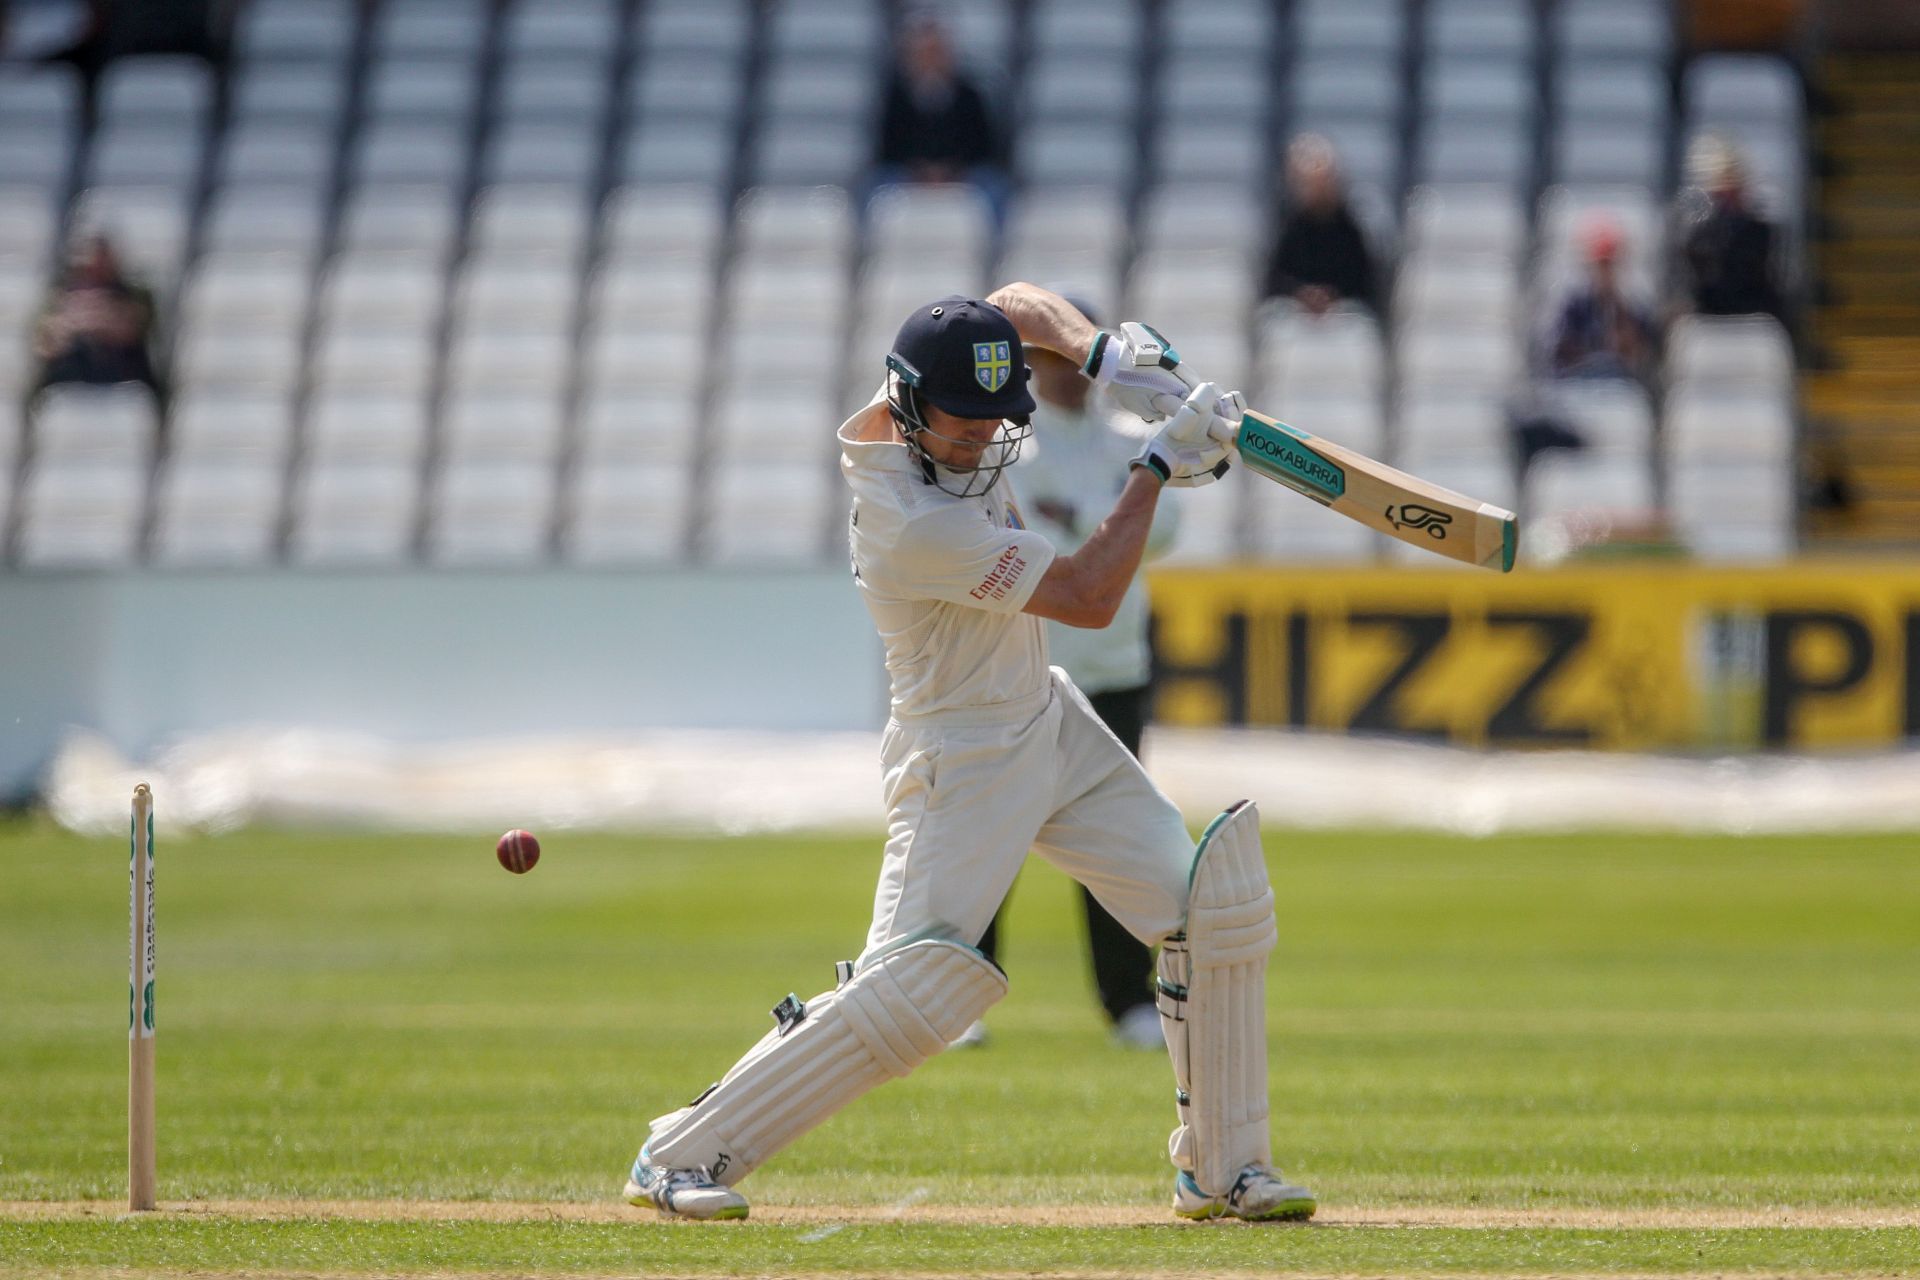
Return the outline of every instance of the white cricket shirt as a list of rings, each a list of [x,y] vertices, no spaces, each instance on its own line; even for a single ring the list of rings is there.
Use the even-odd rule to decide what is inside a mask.
[[[861,411],[840,426],[841,469],[854,494],[849,534],[853,573],[884,644],[894,717],[944,716],[990,721],[998,709],[1013,717],[1030,713],[1037,698],[1043,706],[1049,690],[1047,643],[1042,619],[1021,612],[1056,554],[1049,540],[1026,527],[1005,477],[985,494],[961,499],[928,483],[904,443],[852,439]]]
[[[1153,431],[1137,419],[1101,413],[1097,396],[1078,412],[1037,400],[1033,434],[1010,472],[1019,504],[1034,529],[1046,535],[1062,555],[1078,549],[1111,512],[1128,479],[1130,462],[1140,451]],[[1150,678],[1149,601],[1145,582],[1138,575],[1129,586],[1110,626],[1099,629],[1079,628],[1051,621],[1046,624],[1052,662],[1064,669],[1083,692],[1093,694],[1144,686]],[[1175,505],[1162,494],[1142,559],[1152,559],[1170,547],[1177,522]],[[1070,525],[1048,516],[1063,508],[1072,513]]]

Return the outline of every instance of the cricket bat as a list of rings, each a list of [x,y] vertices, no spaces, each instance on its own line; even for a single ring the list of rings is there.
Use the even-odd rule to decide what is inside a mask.
[[[1517,546],[1517,521],[1514,513],[1419,479],[1348,448],[1262,414],[1247,411],[1237,433],[1238,454],[1251,470],[1385,535],[1455,560],[1504,572],[1512,570]],[[1180,365],[1178,355],[1156,331],[1135,321],[1122,326],[1138,367],[1156,366],[1173,372],[1192,388],[1196,380]]]

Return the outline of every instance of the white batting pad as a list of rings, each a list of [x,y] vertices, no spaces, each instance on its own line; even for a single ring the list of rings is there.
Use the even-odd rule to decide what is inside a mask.
[[[1208,1194],[1223,1195],[1248,1163],[1270,1166],[1265,1013],[1265,960],[1277,943],[1273,898],[1260,844],[1257,806],[1244,800],[1219,815],[1202,836],[1196,856],[1185,931],[1164,942],[1159,960],[1157,1003],[1176,1074],[1179,1123],[1168,1144],[1172,1160]]]
[[[718,1083],[691,1106],[653,1121],[646,1151],[651,1162],[673,1168],[704,1168],[717,1181],[731,1185],[852,1100],[891,1077],[904,1076],[953,1041],[1007,992],[1006,975],[974,948],[946,940],[909,941],[871,956],[841,987],[806,1002],[798,1022],[789,1018],[752,1048]]]

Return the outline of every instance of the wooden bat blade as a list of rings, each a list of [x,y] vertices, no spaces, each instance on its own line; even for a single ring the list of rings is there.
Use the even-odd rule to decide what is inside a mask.
[[[1506,573],[1512,569],[1517,548],[1517,521],[1513,513],[1408,475],[1357,452],[1249,410],[1243,417],[1237,439],[1239,454],[1252,470],[1390,537],[1452,559]]]

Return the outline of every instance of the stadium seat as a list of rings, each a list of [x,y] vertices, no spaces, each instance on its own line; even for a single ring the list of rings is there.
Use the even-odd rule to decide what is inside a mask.
[[[676,564],[685,557],[685,531],[690,500],[685,477],[678,469],[651,463],[606,463],[581,468],[573,478],[567,501],[572,513],[563,535],[563,553],[570,562],[586,565],[644,564]]]
[[[1669,383],[1701,385],[1728,390],[1752,389],[1783,396],[1792,388],[1794,364],[1790,341],[1778,322],[1762,316],[1728,317],[1688,316],[1676,321],[1668,334],[1666,375]]]
[[[822,55],[799,59],[777,62],[761,80],[759,107],[762,121],[804,118],[822,121],[852,122],[866,128],[877,110],[880,84],[874,64],[862,58]]]
[[[1425,44],[1430,56],[1498,54],[1522,59],[1532,54],[1537,35],[1534,23],[1534,6],[1526,0],[1430,0],[1425,9]]]
[[[489,34],[488,6],[480,0],[390,0],[376,11],[373,23],[373,49],[377,56],[415,55],[478,58]]]
[[[833,451],[832,432],[839,422],[831,386],[803,381],[785,385],[763,382],[756,386],[724,388],[710,416],[716,453],[723,467],[763,458],[772,464],[820,462]]]
[[[594,179],[601,161],[601,143],[597,131],[584,131],[575,126],[544,120],[509,120],[496,127],[488,138],[482,153],[482,179],[488,183],[571,184],[583,191]]]
[[[1398,417],[1399,436],[1393,454],[1396,465],[1424,476],[1430,460],[1445,458],[1466,458],[1483,462],[1506,461],[1513,454],[1504,405],[1498,392],[1441,389],[1438,393],[1403,394]]]
[[[456,284],[452,312],[459,326],[472,332],[566,334],[573,328],[578,300],[578,276],[570,264],[558,264],[538,258],[470,256]]]
[[[1110,122],[1036,122],[1016,139],[1016,167],[1028,185],[1065,185],[1106,186],[1119,193],[1132,183],[1138,151],[1130,130],[1114,127]]]
[[[463,181],[468,167],[468,142],[462,129],[444,122],[430,123],[382,119],[373,120],[358,137],[351,168],[356,181],[365,184],[417,184],[425,182],[452,185]]]
[[[363,92],[366,112],[382,127],[404,122],[446,125],[463,125],[478,107],[481,83],[477,66],[467,58],[404,57],[379,60],[371,66]]]
[[[1265,370],[1264,393],[1290,395],[1340,391],[1376,397],[1384,384],[1385,351],[1377,323],[1371,316],[1355,311],[1334,311],[1318,317],[1285,310],[1262,316],[1259,326],[1260,367]]]
[[[584,254],[590,234],[589,209],[576,188],[528,186],[484,189],[477,198],[470,233],[471,250],[483,256],[507,254],[522,259],[538,259],[559,263],[574,263]]]
[[[740,55],[749,45],[753,23],[748,0],[657,0],[640,8],[637,43],[650,59],[694,53],[710,55]]]
[[[621,16],[617,5],[610,0],[520,0],[507,6],[502,34],[502,46],[516,54],[606,55],[619,47],[621,36]]]
[[[729,129],[738,117],[743,104],[745,83],[739,59],[732,55],[678,54],[637,67],[628,82],[626,110],[631,117],[649,127],[676,119],[696,120],[720,130]]]
[[[175,398],[167,427],[170,452],[177,458],[248,460],[282,466],[292,447],[292,419],[291,398],[283,393],[212,388],[186,390]]]
[[[439,441],[442,459],[453,463],[504,462],[551,464],[557,460],[562,446],[563,406],[560,397],[550,392],[524,391],[505,394],[480,388],[461,388],[449,394],[442,414]]]
[[[1529,231],[1525,207],[1509,188],[1495,184],[1427,184],[1414,188],[1407,199],[1402,232],[1407,253],[1448,258],[1460,255],[1483,258],[1516,259],[1526,248]]]
[[[390,464],[416,464],[426,455],[428,444],[428,422],[425,398],[417,394],[321,387],[312,395],[304,436],[307,463],[330,465],[348,462],[378,462]]]
[[[101,119],[109,127],[124,121],[137,121],[190,136],[203,130],[210,116],[214,99],[214,77],[208,65],[200,59],[179,55],[142,55],[111,60],[100,75],[99,108]]]
[[[1602,512],[1640,516],[1654,507],[1652,467],[1646,457],[1551,450],[1535,457],[1526,477],[1523,517],[1532,521]]]
[[[320,314],[328,326],[383,332],[400,331],[423,333],[436,324],[443,308],[444,284],[440,269],[434,261],[403,253],[348,252],[335,256],[320,290]]]
[[[1216,55],[1266,57],[1275,39],[1275,16],[1273,7],[1241,3],[1237,0],[1185,0],[1164,10],[1165,22],[1162,37],[1176,56],[1208,57]]]
[[[536,120],[596,133],[609,108],[612,81],[604,62],[606,50],[591,58],[542,56],[520,58],[503,66],[496,90],[496,108],[505,119]]]
[[[331,127],[337,125],[345,109],[350,80],[344,67],[333,62],[279,63],[250,59],[241,62],[235,72],[232,109],[234,121],[244,123],[279,122]]]
[[[204,221],[205,249],[210,252],[285,252],[311,259],[318,251],[326,213],[311,192],[297,188],[227,186],[214,192]]]
[[[1403,329],[1438,326],[1466,329],[1512,330],[1520,320],[1520,293],[1517,275],[1510,260],[1499,254],[1471,257],[1459,252],[1434,251],[1411,255],[1403,261],[1394,295],[1394,316]]]
[[[734,168],[734,135],[730,124],[710,120],[644,119],[628,133],[622,145],[618,176],[622,182],[665,185],[702,184],[714,188],[727,180]]]
[[[1614,380],[1570,380],[1552,384],[1552,407],[1583,437],[1590,452],[1645,457],[1652,455],[1654,428],[1652,407],[1644,389],[1633,383]]]
[[[844,190],[829,186],[813,188],[778,188],[750,190],[742,196],[735,210],[736,249],[746,264],[763,263],[778,265],[810,264],[830,269],[842,268],[853,248],[854,220],[851,205]]]
[[[292,508],[294,515],[289,550],[295,563],[313,566],[401,563],[411,556],[420,488],[418,466],[410,462],[315,462],[303,468],[296,481]]]
[[[159,422],[158,410],[151,392],[143,385],[126,383],[106,386],[58,384],[41,393],[33,409],[32,428],[36,456],[45,459],[80,459],[133,462],[145,459],[154,450]]]
[[[404,329],[386,332],[346,328],[330,328],[322,333],[313,367],[315,378],[332,388],[384,389],[398,393],[423,394],[433,383],[435,364],[434,342],[430,332]]]
[[[1408,28],[1402,0],[1302,0],[1295,10],[1295,38],[1309,60],[1330,51],[1360,52],[1396,57],[1406,44]]]
[[[1224,189],[1205,202],[1193,201],[1189,186],[1171,185],[1147,190],[1142,200],[1139,225],[1141,247],[1157,251],[1184,249],[1250,253],[1266,251],[1267,229],[1263,200],[1251,192]]]
[[[1107,3],[1102,0],[1039,0],[1030,11],[1028,37],[1036,49],[1078,49],[1103,52],[1114,55],[1132,55],[1138,48],[1142,37],[1143,7],[1137,0],[1120,0],[1116,3]]]
[[[851,185],[865,168],[872,150],[871,125],[864,120],[773,119],[761,123],[751,154],[751,176],[756,184],[772,186]]]
[[[403,184],[360,188],[347,197],[342,217],[341,244],[345,250],[404,252],[435,261],[451,257],[458,228],[458,217],[453,190],[445,185]]]
[[[1023,119],[1032,123],[1073,118],[1112,119],[1130,116],[1136,109],[1142,87],[1135,76],[1109,59],[1074,56],[1070,50],[1065,55],[1041,61],[1036,59],[1023,80],[1020,106]]]
[[[1674,20],[1672,6],[1665,0],[1561,0],[1550,12],[1556,46],[1564,57],[1572,55],[1606,55],[1632,58],[1662,65],[1670,55],[1674,41]]]
[[[824,450],[815,459],[775,465],[759,458],[743,457],[721,462],[709,477],[709,503],[705,514],[702,546],[707,560],[717,564],[812,564],[822,559],[828,520],[828,504],[845,496],[845,487],[831,470]]]
[[[311,192],[317,203],[332,173],[334,156],[334,131],[332,125],[262,120],[235,124],[224,136],[217,165],[221,183],[249,186],[271,186]]]
[[[603,233],[609,253],[638,258],[652,256],[688,256],[698,259],[712,258],[726,229],[725,207],[716,189],[702,186],[627,186],[610,192],[603,207]]]
[[[684,482],[675,469],[686,465],[706,427],[698,413],[699,396],[695,389],[635,383],[627,387],[611,387],[589,395],[583,403],[579,431],[579,456],[584,468],[642,461]]]
[[[16,556],[28,568],[108,568],[132,564],[137,557],[139,534],[145,517],[149,467],[146,459],[40,458],[25,472],[18,499]]]
[[[295,254],[212,253],[202,255],[184,289],[179,319],[184,328],[233,329],[258,325],[285,330],[303,326],[312,295],[311,266],[306,256]]]
[[[555,330],[508,332],[470,329],[456,333],[449,347],[447,372],[448,384],[470,390],[561,392],[568,386],[573,352],[570,332]]]
[[[357,22],[356,5],[347,0],[256,0],[241,11],[237,19],[237,45],[242,66],[267,62],[328,64],[344,59],[353,43]]]
[[[1715,458],[1701,465],[1676,460],[1671,469],[1669,480],[1670,511],[1680,540],[1698,557],[1712,561],[1771,562],[1793,555],[1796,543],[1795,525],[1796,483],[1791,462],[1782,460],[1742,462]]]
[[[1796,434],[1790,400],[1756,386],[1747,389],[1683,384],[1669,392],[1665,406],[1664,448],[1673,463],[1768,463],[1787,468],[1795,452]]]
[[[174,354],[174,381],[185,387],[249,388],[262,393],[290,391],[299,381],[302,364],[299,331],[252,328],[221,332],[187,331],[181,335]]]
[[[140,187],[173,189],[184,204],[200,176],[205,140],[198,127],[150,124],[138,117],[128,117],[126,123],[111,122],[100,126],[86,155],[86,179],[94,187]]]
[[[871,62],[883,54],[886,35],[883,13],[869,0],[786,0],[768,13],[767,44],[776,57],[808,58],[850,53]]]
[[[887,263],[905,263],[912,259],[933,256],[952,261],[974,263],[983,261],[993,236],[992,213],[985,199],[973,187],[957,185],[941,187],[895,186],[876,193],[867,210],[868,246],[870,255]]]
[[[155,563],[178,567],[236,567],[264,564],[273,559],[279,528],[285,472],[277,461],[240,458],[186,458],[175,456],[160,469],[155,487],[151,556]]]
[[[1404,83],[1397,69],[1384,58],[1350,52],[1307,59],[1296,67],[1291,81],[1293,110],[1298,119],[1356,117],[1381,122],[1396,122],[1402,104]]]

